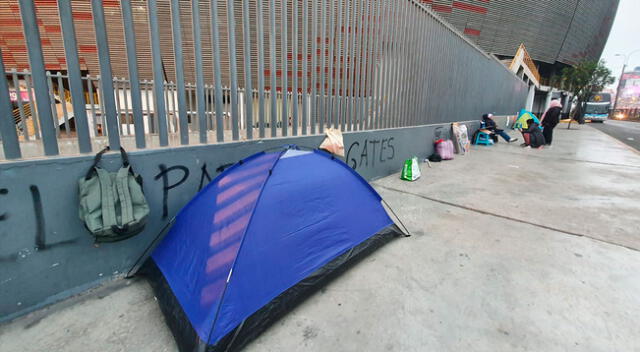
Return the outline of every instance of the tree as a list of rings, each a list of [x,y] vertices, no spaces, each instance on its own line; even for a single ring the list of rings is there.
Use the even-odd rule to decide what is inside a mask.
[[[573,118],[578,121],[582,121],[584,110],[583,106],[593,94],[600,92],[604,87],[614,82],[615,78],[611,74],[611,70],[606,67],[604,60],[597,61],[593,60],[585,60],[573,66],[567,67],[563,69],[562,74],[559,80],[559,86],[563,89],[571,93],[573,98],[577,101],[576,108]],[[567,128],[570,129],[571,119]]]

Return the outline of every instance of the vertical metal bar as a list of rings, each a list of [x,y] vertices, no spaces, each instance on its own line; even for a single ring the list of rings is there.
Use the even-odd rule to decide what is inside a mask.
[[[414,95],[415,99],[414,125],[420,125],[424,124],[426,102],[424,98],[423,92],[428,92],[429,85],[428,78],[428,70],[430,66],[430,63],[427,58],[428,31],[427,20],[424,10],[420,9],[417,14],[418,20],[421,25],[419,40],[419,45],[416,47],[419,52],[419,59],[418,61],[422,68],[421,72],[416,81],[416,86]]]
[[[409,78],[405,73],[406,63],[408,59],[406,55],[406,43],[407,39],[406,26],[409,2],[405,1],[400,3],[400,10],[398,16],[398,42],[397,59],[395,79],[394,90],[394,102],[395,106],[393,111],[394,115],[398,114],[396,121],[396,127],[404,127],[404,122],[406,115],[404,100],[406,93],[406,85],[408,84]]]
[[[345,72],[344,81],[346,84],[344,88],[347,106],[345,110],[346,115],[344,120],[348,119],[347,130],[350,131],[354,129],[353,126],[354,121],[357,121],[354,116],[356,110],[355,105],[355,85],[354,87],[356,68],[356,63],[360,64],[360,58],[356,56],[356,48],[361,46],[362,42],[356,38],[356,33],[360,36],[361,31],[362,7],[358,8],[359,0],[352,1],[353,6],[352,11],[352,18],[349,25],[350,31],[347,31],[347,35],[350,32],[351,51],[349,56],[348,75]],[[345,64],[347,61],[345,56],[345,58]],[[360,22],[357,21],[359,17]]]
[[[205,83],[204,87],[205,87],[204,93],[205,99],[205,111],[207,134],[207,138],[208,136],[208,131],[213,129],[212,112],[213,108],[212,103],[212,93],[209,86]]]
[[[123,82],[122,89],[124,108],[124,118],[126,122],[125,124],[127,135],[131,135],[130,123],[129,112],[129,100],[128,95],[129,97],[128,90],[130,93],[130,88],[129,90],[128,85],[129,81],[124,78],[123,77],[122,84]]]
[[[416,34],[419,33],[420,27],[420,23],[415,14],[418,9],[417,5],[410,1],[408,8],[407,18],[404,21],[413,25],[406,25],[407,37],[406,44],[406,56],[405,73],[410,80],[405,88],[404,100],[405,112],[404,122],[407,127],[413,125],[412,121],[414,116],[413,112],[416,106],[411,104],[415,101],[413,101],[413,95],[415,92],[416,75],[417,77],[421,71],[422,66],[419,61],[417,63],[415,59],[419,57],[419,53],[416,52],[416,47],[420,44]]]
[[[400,36],[399,33],[399,19],[401,11],[400,5],[393,7],[392,25],[391,28],[392,29],[390,45],[390,63],[388,73],[388,103],[386,106],[385,114],[386,126],[388,128],[397,127],[397,123],[398,117],[396,113],[395,98],[395,94],[397,91],[396,80],[399,57]]]
[[[342,38],[344,34],[345,28],[343,21],[343,10],[349,7],[347,3],[341,0],[335,2],[336,4],[338,13],[336,35],[337,45],[334,56],[335,60],[335,64],[332,76],[335,76],[335,84],[333,88],[333,98],[330,105],[331,109],[332,118],[334,121],[334,127],[343,130],[340,117],[339,108],[342,97],[340,89],[341,78],[340,74],[342,70]]]
[[[160,36],[159,32],[156,0],[148,0],[147,4],[148,8],[149,26],[151,41],[151,50],[153,73],[154,95],[154,117],[157,122],[158,127],[159,141],[159,146],[168,146],[167,115],[165,101],[165,94],[162,58],[160,48]]]
[[[65,133],[68,138],[70,135],[70,128],[68,114],[66,106],[66,95],[63,83],[62,76],[61,72],[57,72],[56,77],[57,75],[58,92],[58,96],[60,100],[63,113]]]
[[[349,85],[349,81],[352,76],[350,72],[354,64],[353,62],[355,54],[352,52],[355,47],[355,24],[352,22],[355,20],[356,6],[357,0],[353,0],[351,1],[345,1],[344,5],[345,7],[343,23],[343,48],[341,58],[341,68],[339,78],[341,75],[341,106],[339,113],[341,124],[341,129],[345,132],[347,128],[351,131],[350,123],[348,114],[350,113],[350,95],[352,95],[351,88]]]
[[[57,111],[55,94],[54,93],[52,77],[51,73],[48,71],[46,71],[47,82],[48,84],[49,97],[51,104],[51,109],[53,116],[53,121],[55,130],[57,135],[61,136],[60,128],[59,119]]]
[[[407,108],[409,117],[407,117],[408,125],[412,126],[416,126],[417,106],[416,95],[419,88],[417,83],[423,71],[424,66],[425,66],[422,60],[422,53],[420,50],[420,45],[422,44],[421,37],[424,33],[420,16],[420,7],[412,3],[410,14],[411,18],[410,22],[415,24],[415,29],[411,28],[410,34],[411,36],[409,49],[409,53],[411,60],[409,63],[411,81],[408,90],[408,98]]]
[[[87,78],[87,82],[88,92],[89,102],[91,110],[93,124],[94,134],[97,138],[98,134],[97,124],[97,120],[94,98],[93,83],[91,78],[88,74]]]
[[[31,74],[24,70],[23,73],[25,81],[26,88],[28,92],[31,115],[36,140],[39,140],[41,138],[40,133],[40,129],[38,123],[37,107],[36,106],[32,89],[32,84],[30,83],[31,79]]]
[[[287,136],[289,116],[288,115],[288,65],[288,25],[287,21],[288,15],[287,10],[288,4],[288,0],[281,0],[281,39],[282,69],[282,136]]]
[[[298,31],[299,15],[299,0],[293,0],[292,3],[293,8],[292,19],[292,51],[293,49],[292,58],[292,103],[292,136],[298,136],[298,116],[299,104],[298,81],[298,74],[299,70],[298,63],[298,51],[299,35]]]
[[[353,60],[354,67],[353,78],[351,83],[352,97],[352,105],[351,109],[353,116],[351,130],[360,130],[362,105],[363,100],[360,95],[361,93],[360,79],[362,72],[362,66],[366,64],[365,52],[367,43],[366,33],[365,29],[364,18],[369,15],[369,8],[366,3],[361,0],[358,0],[358,10],[356,13],[355,25],[356,31],[354,42],[356,45]]]
[[[336,92],[337,96],[335,113],[336,125],[339,125],[341,130],[344,131],[346,127],[344,111],[346,104],[346,95],[347,89],[346,85],[347,69],[347,60],[349,49],[349,21],[351,9],[349,4],[354,1],[344,1],[342,4],[342,21],[339,21],[338,25],[340,34],[338,38],[339,43],[339,47],[337,51],[336,64]]]
[[[145,113],[147,120],[148,129],[149,133],[158,133],[157,129],[155,128],[155,124],[156,118],[154,113],[152,116],[150,97],[149,99],[150,91],[149,84],[151,83],[147,80],[143,80],[143,87],[145,98],[146,109]],[[153,92],[150,93],[153,94]]]
[[[335,58],[336,56],[334,51],[335,31],[335,15],[336,5],[335,1],[329,1],[331,12],[330,18],[329,39],[329,49],[328,47],[329,55],[328,70],[327,93],[328,98],[327,103],[326,113],[327,117],[327,127],[335,127],[335,123],[333,113],[333,107],[334,95],[337,93],[333,91],[334,65]]]
[[[16,92],[16,102],[18,106],[19,113],[20,119],[20,125],[22,129],[25,140],[29,141],[25,114],[21,95],[21,91],[17,72],[15,68],[11,69],[12,76],[12,80],[15,92]],[[0,74],[6,74],[3,70]]]
[[[316,126],[318,120],[317,101],[318,67],[318,52],[317,54],[318,46],[318,5],[319,1],[312,0],[312,12],[311,16],[312,24],[311,58],[311,70],[310,111],[310,134],[315,134]]]
[[[417,50],[417,46],[419,42],[420,27],[420,23],[419,19],[416,15],[419,8],[417,5],[412,2],[409,6],[409,20],[414,26],[407,24],[408,39],[407,44],[407,55],[409,55],[406,65],[406,71],[410,78],[410,84],[405,89],[407,93],[405,99],[406,105],[405,109],[407,113],[405,120],[408,127],[413,125],[414,112],[415,108],[413,97],[416,90],[416,80],[423,66],[420,61],[417,61],[420,53]]]
[[[177,98],[177,107],[180,138],[180,143],[183,145],[189,145],[189,135],[187,115],[184,74],[184,65],[182,41],[180,14],[180,7],[179,0],[171,0],[172,34],[174,49],[175,67]],[[175,92],[172,98],[174,110],[176,110],[175,97]]]
[[[388,1],[390,0],[381,0],[383,9],[379,18],[380,24],[379,38],[380,44],[378,47],[377,59],[376,80],[377,90],[375,103],[376,115],[374,129],[379,129],[384,127],[384,116],[382,116],[382,109],[385,102],[386,86],[386,70],[387,72],[386,57],[388,52],[389,30],[390,7]]]
[[[238,88],[237,67],[236,44],[236,39],[235,34],[236,30],[235,21],[234,0],[227,0],[227,14],[228,36],[229,55],[230,67],[230,90],[231,104],[230,108],[231,112],[232,132],[232,140],[239,140],[239,122],[238,99]]]
[[[264,63],[265,59],[264,50],[264,29],[263,18],[264,14],[263,5],[263,0],[256,0],[256,14],[257,18],[256,25],[257,47],[258,51],[258,85],[257,90],[259,103],[258,104],[259,138],[265,138],[265,133],[265,90]]]
[[[276,23],[275,4],[275,0],[270,0],[269,12],[270,26],[269,32],[270,50],[270,102],[271,106],[270,113],[270,121],[271,137],[275,137],[277,133],[277,85],[277,79],[276,75],[277,69],[276,44]]]
[[[115,108],[115,102],[111,68],[110,61],[111,63],[107,36],[105,18],[101,0],[91,0],[93,16],[94,20],[95,34],[98,51],[98,56],[100,67],[102,93],[104,98],[104,104],[106,111],[106,121],[110,148],[116,150],[120,149],[119,128]]]
[[[116,77],[114,77],[113,82],[115,93],[114,92],[115,97],[116,107],[116,114],[119,128],[121,128],[122,118],[122,112],[120,96],[120,80]]]
[[[363,120],[361,125],[361,129],[371,129],[373,121],[373,102],[375,90],[374,89],[374,85],[376,80],[374,76],[374,69],[376,64],[375,55],[377,47],[377,40],[378,23],[377,19],[379,15],[380,3],[381,0],[377,0],[376,2],[370,4],[371,11],[367,17],[368,38],[367,49],[365,72],[361,80],[364,91],[363,96],[365,100],[363,110]]]
[[[386,45],[386,37],[388,33],[386,32],[388,11],[387,0],[379,0],[380,4],[380,12],[378,18],[376,37],[376,59],[373,74],[374,72],[375,92],[375,98],[373,101],[373,105],[372,109],[374,110],[375,118],[372,125],[372,129],[378,129],[381,125],[381,108],[383,101],[383,94],[384,90],[383,86],[384,80],[383,58]]]
[[[374,97],[372,100],[372,113],[375,117],[372,122],[371,129],[375,129],[379,128],[380,122],[380,106],[382,102],[382,86],[384,75],[382,68],[383,54],[385,44],[384,41],[385,40],[386,18],[387,11],[386,0],[379,0],[378,12],[375,35],[375,59],[372,73],[372,77],[374,85]]]
[[[39,31],[35,13],[34,0],[19,1],[19,3],[22,21],[30,65],[37,104],[38,117],[39,117],[45,155],[58,155],[59,151],[56,138],[56,128],[53,122],[53,115],[50,106],[52,103],[48,93],[47,80],[45,70]],[[4,68],[1,71],[5,73]]]
[[[100,87],[98,90],[98,94],[100,109],[100,119],[102,131],[102,136],[107,136],[108,132],[106,128],[105,117],[105,110],[104,103],[103,90],[100,85],[101,77],[97,75],[98,86]]]
[[[432,93],[434,89],[433,86],[435,84],[434,79],[435,73],[437,69],[435,58],[437,54],[435,50],[435,43],[436,33],[433,28],[435,24],[432,17],[428,14],[426,19],[428,36],[427,39],[427,43],[425,47],[425,52],[427,56],[425,61],[428,65],[427,76],[428,83],[424,91],[422,96],[425,101],[423,123],[426,124],[430,121],[430,117],[433,111],[433,105],[436,101]]]
[[[243,19],[244,65],[245,81],[245,92],[244,96],[245,102],[246,128],[246,135],[247,139],[253,139],[253,95],[252,80],[251,57],[251,42],[250,21],[249,17],[250,9],[248,0],[243,0],[243,7],[242,11]]]
[[[131,0],[122,0],[121,4],[124,28],[125,40],[127,55],[127,61],[130,84],[131,105],[133,118],[136,148],[141,149],[146,147],[141,95],[137,61],[137,52],[134,25],[131,4]]]
[[[8,84],[5,73],[5,67],[3,62],[1,48],[0,51],[0,116],[4,117],[0,119],[0,135],[2,143],[4,155],[6,159],[17,159],[22,158],[19,141],[13,118],[12,106]]]
[[[354,130],[359,130],[363,129],[366,117],[365,112],[365,100],[367,97],[363,78],[366,74],[366,70],[368,62],[368,58],[370,21],[369,15],[371,17],[370,7],[371,1],[361,0],[361,9],[359,13],[359,19],[357,39],[360,44],[358,47],[356,55],[356,70],[354,78],[355,96],[355,112],[354,110],[355,121]],[[366,20],[366,31],[365,28],[365,18]]]
[[[308,21],[308,0],[302,0],[303,13],[302,18],[302,26],[303,24],[302,33],[302,81],[302,118],[301,123],[302,131],[302,135],[307,135],[308,117],[308,70]]]
[[[73,112],[80,153],[87,153],[91,152],[91,145],[88,122],[86,112],[86,102],[84,96],[84,92],[77,48],[75,29],[72,16],[71,0],[59,0],[58,5],[59,15],[61,24],[67,69],[68,80],[72,99]]]
[[[188,83],[185,84],[186,89],[185,94],[186,94],[187,102],[186,111],[187,109],[187,116],[188,128],[190,132],[193,128],[192,121],[193,123],[193,107],[192,100],[193,102],[192,91],[192,85]]]
[[[203,144],[207,143],[207,118],[205,114],[206,104],[204,90],[205,88],[204,81],[202,51],[202,45],[199,2],[199,0],[191,0],[192,12],[192,24],[196,77],[196,97],[199,136],[199,142]]]
[[[390,113],[392,101],[393,85],[393,76],[392,74],[395,68],[395,61],[397,43],[396,38],[396,16],[399,10],[398,7],[390,5],[389,22],[388,32],[389,32],[387,52],[388,55],[385,55],[387,64],[385,69],[386,75],[386,80],[384,86],[386,88],[385,97],[385,102],[383,112],[383,128],[392,128],[393,119],[394,115]]]
[[[176,127],[174,123],[175,113],[173,107],[173,91],[172,87],[173,83],[172,81],[166,82],[164,84],[165,99],[165,103],[167,108],[167,112],[168,132],[170,133],[174,133]]]
[[[397,113],[396,127],[404,127],[405,113],[406,104],[405,106],[404,101],[406,93],[406,86],[409,82],[409,77],[405,75],[406,63],[408,59],[406,56],[406,48],[407,32],[406,34],[407,9],[410,3],[405,1],[401,3],[398,24],[398,41],[399,47],[397,51],[398,62],[396,66],[395,84],[395,88],[394,92],[395,96],[394,101],[396,106],[393,111],[395,116]]]
[[[324,131],[325,123],[328,121],[326,111],[327,91],[326,80],[328,63],[327,42],[327,0],[322,0],[322,11],[321,15],[322,19],[322,32],[321,59],[320,70],[321,68],[320,87],[320,93],[319,112],[318,110],[319,117],[318,121],[319,127],[319,132],[321,135]]]

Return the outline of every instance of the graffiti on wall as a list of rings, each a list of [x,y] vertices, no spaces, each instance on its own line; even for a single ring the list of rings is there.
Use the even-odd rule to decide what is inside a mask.
[[[34,185],[29,185],[28,190],[30,197],[28,198],[32,206],[32,218],[35,225],[35,230],[31,235],[34,243],[33,247],[34,251],[42,251],[67,244],[70,244],[76,242],[78,238],[54,242],[48,242],[47,240],[46,221],[43,209],[43,203],[38,186]],[[16,261],[18,258],[26,256],[24,248],[16,253],[0,256],[0,262],[11,261]],[[0,222],[6,221],[11,217],[11,212],[7,209],[0,209]],[[7,195],[9,194],[9,189],[5,188],[0,188],[0,196]]]
[[[394,137],[378,139],[366,139],[362,142],[358,141],[354,141],[348,148],[345,160],[350,167],[355,170],[371,167],[375,167],[376,163],[381,164],[394,159],[396,154],[394,144]]]

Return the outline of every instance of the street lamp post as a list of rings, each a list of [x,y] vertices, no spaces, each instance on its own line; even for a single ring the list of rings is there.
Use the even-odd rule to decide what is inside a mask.
[[[624,58],[624,62],[623,66],[618,82],[613,108],[610,114],[614,114],[617,108],[617,105],[620,93],[621,86],[621,82],[627,66],[629,60],[633,54],[640,52],[640,49],[638,50],[633,51],[627,55],[621,54],[615,54],[614,56],[618,57],[622,57]]]

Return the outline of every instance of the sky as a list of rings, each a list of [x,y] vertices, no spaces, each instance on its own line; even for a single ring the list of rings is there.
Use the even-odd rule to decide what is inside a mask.
[[[624,63],[624,57],[615,57],[615,54],[620,54],[627,55],[637,50],[628,60],[627,65],[627,71],[631,70],[635,67],[640,66],[640,0],[620,0],[620,2],[615,20],[607,43],[603,52],[602,57],[606,62],[607,66],[612,70],[613,74],[616,78],[616,82],[611,87],[615,88]]]

